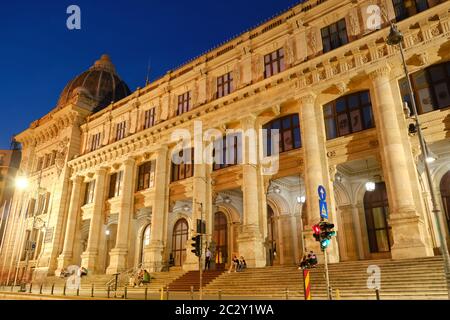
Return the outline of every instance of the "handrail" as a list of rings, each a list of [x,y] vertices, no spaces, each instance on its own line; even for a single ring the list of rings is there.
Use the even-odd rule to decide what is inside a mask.
[[[118,284],[122,283],[123,277],[126,276],[127,282],[130,274],[134,274],[136,271],[142,267],[143,263],[142,262],[133,267],[124,271],[120,272],[117,278],[118,282]],[[108,287],[115,283],[116,279],[115,275],[114,277],[109,280],[105,285]]]

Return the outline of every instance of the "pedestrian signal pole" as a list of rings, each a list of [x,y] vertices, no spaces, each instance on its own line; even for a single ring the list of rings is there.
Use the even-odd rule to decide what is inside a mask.
[[[327,296],[329,300],[332,300],[332,289],[330,285],[329,273],[328,266],[328,260],[327,249],[331,242],[331,238],[337,234],[334,230],[333,232],[334,224],[328,222],[328,214],[326,198],[326,191],[324,187],[320,185],[318,188],[319,203],[320,213],[320,224],[313,226],[314,235],[315,241],[320,241],[320,245],[321,249],[324,253],[324,268],[326,281],[327,291]]]

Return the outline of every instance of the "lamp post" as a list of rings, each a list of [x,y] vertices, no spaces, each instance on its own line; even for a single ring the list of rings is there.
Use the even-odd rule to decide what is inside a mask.
[[[422,153],[423,154],[426,177],[427,182],[430,192],[432,204],[432,211],[435,215],[437,222],[437,229],[441,245],[440,248],[444,263],[444,268],[447,285],[448,295],[450,300],[450,260],[447,243],[443,231],[444,229],[442,223],[443,219],[442,212],[439,208],[435,192],[433,187],[429,165],[431,157],[432,156],[428,149],[425,141],[423,135],[419,119],[411,82],[407,68],[402,41],[403,41],[403,36],[395,24],[391,23],[390,28],[390,32],[387,38],[387,44],[392,46],[399,45],[403,68],[405,73],[412,107],[413,119],[414,119]]]
[[[21,277],[20,292],[26,292],[26,282],[28,278],[29,271],[28,270],[29,266],[29,262],[31,254],[35,249],[33,247],[33,243],[34,231],[36,227],[36,222],[39,221],[44,224],[39,229],[45,226],[45,222],[41,219],[36,216],[36,212],[33,212],[33,217],[31,230],[29,240],[25,245],[26,254],[25,259],[25,263],[24,272]],[[26,189],[28,185],[28,179],[24,176],[20,176],[16,182],[16,186],[21,189]],[[38,207],[39,205],[40,184],[41,182],[42,170],[41,168],[38,179],[37,193]]]

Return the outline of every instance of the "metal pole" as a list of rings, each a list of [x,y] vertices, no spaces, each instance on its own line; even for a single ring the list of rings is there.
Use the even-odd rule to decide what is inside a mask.
[[[437,229],[441,245],[440,247],[444,262],[444,267],[446,279],[448,295],[448,299],[450,299],[450,258],[447,243],[443,232],[444,228],[442,223],[444,218],[443,213],[439,208],[433,185],[429,166],[426,160],[427,156],[428,156],[425,142],[419,120],[418,114],[411,82],[407,68],[402,41],[400,41],[399,44],[403,66],[407,81],[409,93],[418,135],[419,140],[423,156],[427,182],[430,192],[432,204],[432,212],[435,214],[437,222]]]
[[[322,251],[324,251],[324,266],[326,279],[327,293],[328,300],[332,300],[332,295],[330,290],[331,290],[329,278],[328,263],[327,253],[327,249],[326,248]]]

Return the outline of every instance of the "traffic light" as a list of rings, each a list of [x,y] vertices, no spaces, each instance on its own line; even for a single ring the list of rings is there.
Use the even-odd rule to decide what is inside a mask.
[[[313,235],[316,241],[320,241],[321,239],[320,240],[321,231],[320,227],[317,223],[315,226],[314,224],[312,228],[313,230]]]
[[[331,242],[330,239],[337,234],[334,230],[333,232],[334,224],[323,221],[319,224],[320,230],[320,237],[321,249],[323,250],[327,248],[330,244]]]
[[[193,254],[194,252],[197,257],[200,257],[201,253],[201,237],[202,236],[198,235],[194,237],[192,237],[192,239],[193,243],[191,244],[193,248],[191,251]]]

